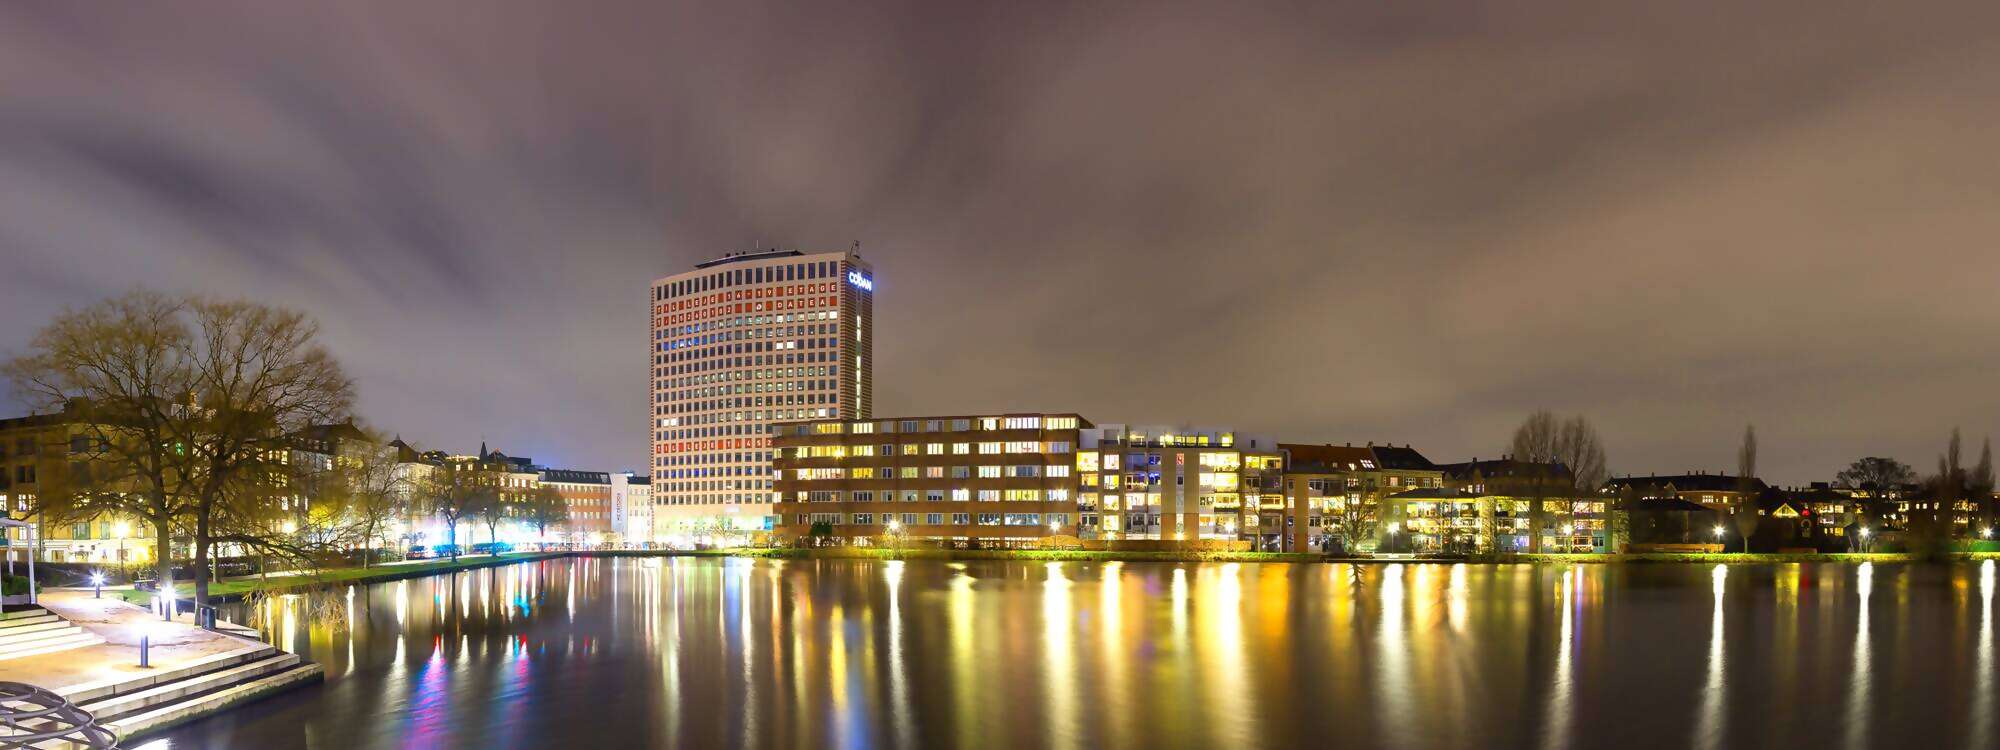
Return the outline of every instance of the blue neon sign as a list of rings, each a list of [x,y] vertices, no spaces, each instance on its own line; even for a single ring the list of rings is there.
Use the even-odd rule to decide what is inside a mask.
[[[848,271],[847,278],[850,284],[863,290],[872,292],[874,287],[872,279],[864,275],[858,271]]]

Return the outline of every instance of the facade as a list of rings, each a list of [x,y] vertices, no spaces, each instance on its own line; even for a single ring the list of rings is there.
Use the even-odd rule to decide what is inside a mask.
[[[1277,489],[1283,463],[1275,443],[1269,439],[1239,435],[1229,430],[1106,425],[1081,430],[1077,460],[1081,525],[1085,533],[1108,539],[1183,540],[1216,539],[1226,540],[1259,539],[1267,528],[1275,529],[1282,498]]]
[[[72,452],[85,448],[80,443],[90,438],[63,414],[47,414],[0,420],[0,505],[11,519],[38,521],[34,511],[42,492],[57,491],[73,467]],[[136,519],[106,513],[100,517],[69,523],[43,524],[37,534],[38,560],[138,564],[153,561],[157,544],[153,527]],[[18,550],[27,549],[26,529],[14,528],[7,531],[7,554],[14,559],[26,559]]]
[[[1440,465],[1448,486],[1474,495],[1492,499],[1495,528],[1493,543],[1501,552],[1522,552],[1538,550],[1533,541],[1534,505],[1538,500],[1542,505],[1541,552],[1578,552],[1609,551],[1616,543],[1610,499],[1602,496],[1566,497],[1573,489],[1572,472],[1562,464],[1529,462],[1507,457]]]
[[[1285,457],[1282,490],[1288,521],[1282,543],[1285,551],[1331,550],[1335,543],[1348,552],[1364,551],[1378,544],[1388,534],[1381,507],[1384,498],[1413,489],[1431,489],[1443,486],[1444,472],[1410,446],[1386,445],[1342,446],[1282,443],[1277,446]]]
[[[611,475],[611,507],[613,533],[626,544],[644,546],[657,541],[654,525],[653,501],[650,490],[650,479],[648,475],[631,472],[619,472]]]
[[[747,533],[772,529],[773,425],[804,420],[865,420],[872,414],[874,270],[854,252],[810,253],[774,250],[734,254],[696,265],[692,271],[655,280],[651,286],[651,472],[657,524],[700,531]]]
[[[1078,501],[1077,445],[1089,423],[1074,414],[1029,413],[973,416],[910,417],[874,420],[830,420],[779,425],[774,432],[774,454],[776,533],[781,540],[825,539],[834,543],[875,545],[896,538],[930,540],[943,543],[1012,546],[1035,544],[1050,536],[1076,535],[1081,512]]]
[[[1527,534],[1526,514],[1514,513],[1511,499],[1477,493],[1454,487],[1436,487],[1408,490],[1386,498],[1382,507],[1388,531],[1386,541],[1390,548],[1400,552],[1461,553],[1484,552]]]
[[[612,474],[601,472],[555,469],[542,469],[537,477],[540,486],[553,488],[561,495],[567,512],[563,530],[566,540],[572,543],[594,545],[603,543],[614,531],[612,519]]]

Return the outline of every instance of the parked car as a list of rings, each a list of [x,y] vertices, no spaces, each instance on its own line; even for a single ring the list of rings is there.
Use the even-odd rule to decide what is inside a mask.
[[[455,544],[446,544],[442,545],[438,545],[432,548],[434,553],[432,556],[440,558],[457,556],[463,554],[461,547]]]
[[[377,549],[371,550],[355,549],[341,551],[338,556],[340,563],[351,566],[364,565],[364,558],[373,558],[368,560],[368,564],[377,564],[402,559],[409,559],[405,556],[398,556],[393,549]]]
[[[495,555],[504,554],[511,552],[513,548],[511,544],[498,542],[490,542],[486,543],[479,543],[472,545],[469,549],[469,554],[491,554]]]
[[[408,548],[405,559],[411,560],[430,559],[437,556],[436,552],[427,546],[421,545],[414,545]]]

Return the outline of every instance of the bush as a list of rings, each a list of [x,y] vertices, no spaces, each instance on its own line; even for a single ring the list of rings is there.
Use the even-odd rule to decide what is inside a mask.
[[[0,581],[0,595],[11,596],[23,596],[30,593],[30,583],[28,578],[24,576],[5,576],[4,581]]]

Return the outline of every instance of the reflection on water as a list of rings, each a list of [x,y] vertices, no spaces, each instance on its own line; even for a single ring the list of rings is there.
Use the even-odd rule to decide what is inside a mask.
[[[156,748],[706,747],[921,748],[1270,747],[1989,747],[1993,742],[1995,565],[1559,566],[767,561],[673,558],[556,560],[339,590],[320,602],[292,595],[224,614],[260,626],[278,644],[327,665],[327,683],[173,731]]]

